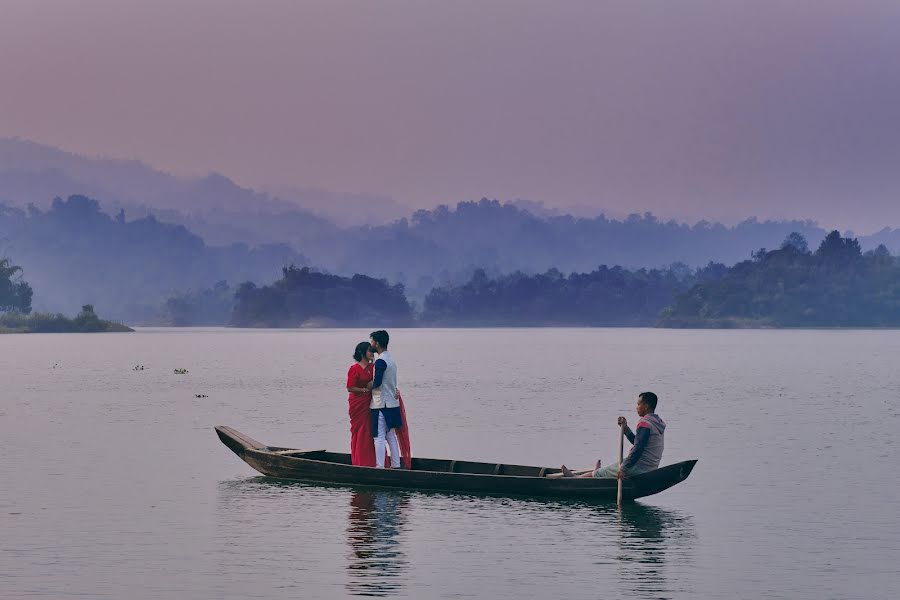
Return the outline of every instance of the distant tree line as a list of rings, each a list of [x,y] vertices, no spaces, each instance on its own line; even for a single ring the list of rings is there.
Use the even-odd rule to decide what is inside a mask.
[[[270,285],[259,287],[249,281],[239,285],[234,295],[235,304],[231,322],[235,326],[268,327],[295,327],[307,325],[369,325],[373,323],[395,326],[412,325],[413,311],[401,284],[390,285],[386,281],[358,274],[351,277],[342,277],[314,271],[307,267],[300,268],[293,266],[283,268],[283,277]]]
[[[483,270],[477,270],[468,283],[434,288],[426,297],[421,322],[433,325],[485,325],[508,326],[551,325],[644,326],[655,324],[662,309],[670,304],[675,294],[685,290],[698,279],[715,277],[725,269],[724,265],[712,264],[695,272],[683,264],[664,269],[640,269],[632,271],[618,266],[610,268],[604,265],[591,272],[565,275],[554,268],[537,276],[518,272],[489,279]]]
[[[0,315],[0,331],[27,333],[88,333],[111,332],[126,332],[134,330],[121,324],[101,319],[95,314],[93,305],[83,305],[80,312],[72,319],[61,314],[8,312]]]
[[[130,329],[119,324],[99,319],[91,304],[83,305],[80,313],[75,318],[68,318],[61,314],[32,313],[31,301],[33,293],[31,286],[22,277],[22,268],[12,264],[8,257],[0,257],[0,332],[90,332],[113,331],[129,331]]]
[[[0,312],[27,316],[35,298],[52,296],[63,306],[101,298],[114,316],[129,315],[143,322],[163,321],[175,325],[221,325],[279,327],[311,325],[529,325],[798,326],[900,326],[900,265],[883,244],[865,253],[857,239],[832,231],[813,253],[801,231],[790,232],[778,250],[760,250],[730,268],[714,261],[698,269],[683,263],[652,269],[599,266],[588,272],[565,273],[554,267],[537,273],[497,267],[513,263],[489,241],[510,245],[518,260],[533,255],[533,246],[554,230],[553,240],[573,236],[587,243],[597,226],[619,241],[622,252],[637,251],[662,231],[678,235],[708,231],[711,240],[742,228],[661,224],[650,214],[620,222],[597,218],[588,222],[561,216],[543,220],[515,207],[487,201],[415,213],[412,225],[398,222],[393,229],[374,228],[360,238],[383,248],[381,264],[414,264],[426,270],[450,239],[471,264],[493,265],[454,273],[432,271],[418,280],[422,311],[415,311],[400,273],[390,282],[374,273],[343,276],[302,267],[306,259],[286,246],[250,248],[246,246],[210,247],[183,227],[161,223],[150,217],[132,221],[102,213],[97,202],[80,195],[55,200],[49,210],[0,208],[0,235],[16,253],[16,263],[0,257]],[[561,259],[579,248],[561,246],[541,260]],[[245,282],[230,288],[226,280]]]
[[[247,211],[216,221],[212,212],[188,221],[212,240],[247,239],[259,244],[212,245],[186,228],[149,216],[130,220],[123,211],[108,215],[94,199],[78,195],[55,199],[47,209],[0,206],[0,234],[37,291],[32,300],[34,310],[73,313],[86,301],[100,307],[105,315],[137,323],[219,322],[234,308],[222,290],[209,293],[221,281],[269,284],[280,277],[283,265],[315,265],[322,271],[347,277],[360,272],[372,278],[402,284],[408,301],[425,308],[425,298],[436,288],[457,294],[481,268],[487,278],[540,278],[553,270],[601,278],[597,265],[617,265],[634,276],[629,284],[655,286],[649,271],[665,271],[664,265],[679,261],[694,268],[713,261],[731,264],[744,258],[751,248],[772,247],[794,231],[817,245],[828,233],[808,221],[773,222],[750,219],[733,226],[704,222],[691,225],[662,220],[647,212],[616,220],[602,215],[585,219],[568,215],[536,214],[517,206],[486,199],[417,211],[408,218],[385,225],[342,229],[312,215]],[[204,199],[235,191],[209,180],[203,187]],[[436,321],[448,318],[450,308],[433,303]],[[377,244],[381,261],[359,262]],[[642,322],[655,303],[640,304]],[[660,287],[654,297],[658,303],[666,292]],[[864,248],[871,247],[871,239],[859,239]],[[878,234],[890,245],[890,232]],[[648,267],[648,275],[637,274],[641,267]],[[168,306],[161,316],[159,307],[165,302]]]
[[[857,240],[832,231],[812,253],[804,236],[791,232],[778,250],[761,249],[733,267],[711,262],[695,270],[680,262],[663,269],[628,269],[604,266],[587,273],[564,274],[556,269],[531,275],[520,272],[491,275],[478,268],[467,282],[433,287],[426,297],[421,313],[415,314],[402,285],[360,275],[343,277],[292,266],[284,268],[282,279],[261,288],[248,281],[232,289],[224,281],[207,290],[174,296],[165,303],[170,325],[230,324],[236,326],[291,327],[306,325],[341,325],[400,324],[430,326],[625,326],[708,327],[900,326],[900,263],[883,245],[863,254]]]
[[[900,262],[883,245],[864,253],[856,239],[842,237],[837,231],[831,231],[815,252],[810,252],[803,236],[791,234],[778,250],[761,249],[752,254],[752,259],[741,262],[728,269],[723,277],[698,283],[676,296],[673,304],[662,313],[661,325],[677,327],[729,326],[826,327],[861,327],[900,326]]]
[[[392,285],[383,280],[360,275],[344,277],[318,272],[309,268],[292,265],[282,268],[282,278],[269,285],[258,286],[252,282],[245,282],[233,288],[225,281],[218,282],[213,288],[177,293],[166,300],[162,309],[162,319],[165,324],[176,326],[228,325],[243,327],[280,327],[366,325],[374,322],[408,326],[414,323],[413,306],[408,302],[402,284]]]

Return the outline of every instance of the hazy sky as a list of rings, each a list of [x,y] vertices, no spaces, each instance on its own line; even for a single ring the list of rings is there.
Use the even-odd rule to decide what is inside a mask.
[[[900,2],[801,0],[700,1],[426,0],[399,1],[199,0],[0,0],[0,136],[20,136],[89,155],[135,157],[176,174],[221,171],[244,185],[291,183],[337,190],[387,193],[414,207],[485,197],[539,199],[552,206],[591,205],[616,214],[649,210],[664,216],[734,220],[748,215],[802,217],[861,232],[900,221]]]

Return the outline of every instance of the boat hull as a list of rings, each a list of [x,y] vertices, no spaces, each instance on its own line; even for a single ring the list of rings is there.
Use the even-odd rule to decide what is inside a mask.
[[[351,465],[347,454],[332,453],[321,450],[306,451],[266,446],[229,427],[217,426],[216,431],[221,441],[250,466],[264,475],[307,482],[404,488],[465,493],[587,498],[616,501],[617,479],[553,477],[560,472],[558,468],[419,458],[413,458],[412,470],[396,469],[378,469]],[[623,499],[630,500],[658,493],[688,478],[697,460],[688,460],[625,479],[623,485]]]

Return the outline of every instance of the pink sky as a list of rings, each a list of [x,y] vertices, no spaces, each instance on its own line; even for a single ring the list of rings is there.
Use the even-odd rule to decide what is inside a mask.
[[[733,220],[747,216],[815,218],[824,225],[866,231],[900,222],[900,3],[813,0],[732,2],[725,0],[586,2],[513,0],[392,1],[64,0],[4,0],[0,5],[0,136],[19,136],[84,154],[137,158],[174,173],[201,174],[215,169],[248,186],[283,183],[389,194],[414,208],[485,197],[539,199],[552,206],[591,205],[615,215],[648,210],[663,216]]]

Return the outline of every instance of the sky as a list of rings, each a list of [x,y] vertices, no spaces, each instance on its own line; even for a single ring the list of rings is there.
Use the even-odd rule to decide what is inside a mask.
[[[765,218],[811,218],[826,226],[864,233],[900,222],[900,1],[559,0],[346,1],[257,0],[0,0],[0,137],[17,136],[91,156],[135,158],[176,174],[224,173],[244,186],[299,185],[338,191],[388,194],[413,208],[483,198],[539,200],[552,207],[588,207],[614,215],[650,211],[662,217],[735,221],[753,215]]]

